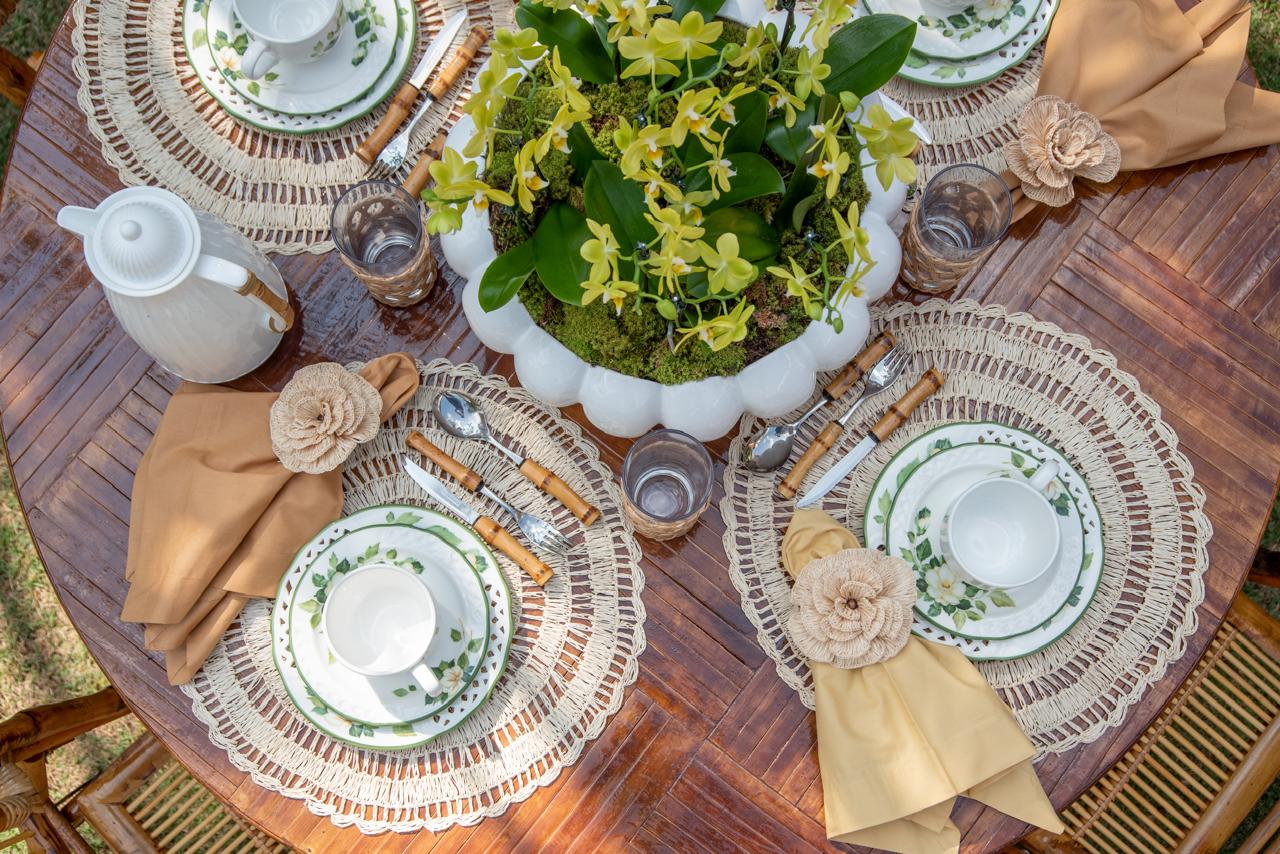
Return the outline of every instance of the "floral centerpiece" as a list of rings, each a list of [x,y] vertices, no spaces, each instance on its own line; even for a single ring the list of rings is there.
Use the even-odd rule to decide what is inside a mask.
[[[842,333],[848,306],[878,262],[863,217],[872,193],[864,174],[883,189],[914,180],[912,120],[893,117],[872,94],[902,66],[917,24],[893,14],[853,18],[849,0],[825,0],[807,17],[786,0],[775,14],[734,21],[720,0],[672,0],[669,6],[630,0],[523,0],[514,13],[520,29],[499,31],[465,112],[471,120],[462,138],[456,128],[440,160],[430,167],[435,185],[424,193],[431,232],[458,232],[469,212],[487,214],[494,254],[473,292],[480,310],[497,313],[516,299],[538,327],[587,364],[669,387],[735,375],[798,338],[815,322]]]

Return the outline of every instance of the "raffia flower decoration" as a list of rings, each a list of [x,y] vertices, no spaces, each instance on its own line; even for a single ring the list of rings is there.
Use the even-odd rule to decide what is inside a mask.
[[[270,431],[273,450],[282,464],[290,471],[316,474],[331,471],[340,466],[358,445],[373,438],[379,430],[382,402],[378,390],[364,378],[347,370],[337,363],[319,363],[298,370],[270,409]]]
[[[1077,177],[1103,182],[1111,180],[1119,171],[1121,156],[1119,145],[1114,138],[1103,130],[1097,118],[1057,96],[1045,95],[1034,98],[1020,115],[1018,138],[1006,144],[1004,152],[1009,168],[1021,181],[1023,193],[1030,199],[1051,206],[1063,206],[1074,197],[1073,180]]]
[[[798,574],[792,592],[792,609],[788,622],[790,635],[798,651],[813,661],[828,663],[843,669],[853,669],[885,660],[897,654],[906,644],[911,628],[916,592],[913,572],[906,562],[873,549],[847,549],[809,563]]]

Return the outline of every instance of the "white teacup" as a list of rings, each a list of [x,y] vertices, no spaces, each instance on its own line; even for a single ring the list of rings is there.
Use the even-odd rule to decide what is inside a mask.
[[[334,655],[343,665],[356,672],[371,676],[384,676],[408,672],[429,695],[438,694],[440,682],[423,659],[434,636],[437,621],[434,602],[429,591],[413,573],[390,564],[374,563],[351,572],[336,582],[326,597],[323,614],[325,632]]]
[[[252,38],[241,60],[241,72],[249,79],[258,79],[279,62],[306,63],[319,59],[335,46],[340,38],[344,21],[342,0],[233,0],[235,13]]]
[[[950,566],[973,583],[988,588],[1011,588],[1030,583],[1044,574],[1054,563],[1060,546],[1060,533],[1056,513],[1047,498],[1046,491],[1060,470],[1056,461],[1042,464],[1030,479],[997,477],[980,481],[968,487],[954,500],[943,521],[940,545]]]

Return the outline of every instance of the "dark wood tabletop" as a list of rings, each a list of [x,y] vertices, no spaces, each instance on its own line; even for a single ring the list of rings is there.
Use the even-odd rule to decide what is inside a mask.
[[[89,133],[77,105],[69,17],[57,31],[18,131],[0,206],[0,412],[14,478],[44,565],[68,614],[99,664],[135,712],[187,768],[245,818],[303,851],[384,851],[637,848],[643,849],[799,851],[827,848],[812,715],[776,675],[742,610],[725,568],[722,522],[713,508],[690,536],[664,545],[643,540],[647,644],[637,681],[604,732],[553,784],[496,818],[442,834],[363,836],[310,813],[303,804],[258,787],[211,744],[182,692],[167,685],[160,656],[143,648],[141,626],[120,622],[132,476],[176,384],[124,335],[84,263],[80,240],[55,226],[54,213],[65,204],[92,205],[121,186]],[[1199,626],[1184,657],[1131,709],[1125,722],[1092,743],[1044,760],[1037,769],[1055,805],[1061,809],[1101,775],[1146,727],[1192,668],[1241,585],[1265,524],[1280,469],[1280,150],[1267,148],[1119,178],[1106,186],[1086,188],[1077,204],[1023,220],[959,293],[1033,313],[1110,350],[1162,407],[1205,491],[1214,533]],[[469,331],[458,301],[461,283],[450,273],[447,288],[416,309],[397,311],[377,305],[332,254],[276,258],[300,310],[299,321],[269,362],[239,385],[279,389],[297,367],[316,361],[367,359],[394,350],[466,361],[510,377],[512,361],[485,349]],[[995,850],[1024,833],[1023,824],[964,801],[956,810],[965,852]],[[615,470],[630,443],[592,432]],[[722,459],[727,441],[712,444]]]

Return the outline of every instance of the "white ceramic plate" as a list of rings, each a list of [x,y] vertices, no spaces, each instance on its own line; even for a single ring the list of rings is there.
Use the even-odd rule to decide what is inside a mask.
[[[1056,460],[1060,466],[1059,478],[1073,499],[1084,527],[1084,551],[1090,555],[1066,604],[1043,624],[1028,632],[1007,639],[981,640],[961,637],[945,631],[917,616],[912,631],[925,638],[957,647],[973,660],[1003,660],[1024,657],[1045,648],[1067,632],[1085,612],[1097,590],[1104,562],[1103,531],[1100,516],[1084,479],[1065,456],[1025,431],[992,422],[967,422],[947,425],[924,433],[904,446],[882,470],[870,492],[864,526],[864,544],[870,548],[885,548],[886,523],[892,512],[896,494],[918,468],[938,453],[955,446],[977,443],[992,443],[1020,451],[1041,460]]]
[[[215,66],[236,92],[246,99],[267,109],[290,115],[315,115],[339,109],[359,99],[373,88],[396,56],[397,14],[395,0],[343,0],[341,32],[334,47],[316,61],[304,64],[280,62],[259,79],[248,79],[241,72],[241,60],[252,38],[234,13],[233,0],[210,0],[206,9],[207,42]]]
[[[994,477],[1029,478],[1042,461],[1025,452],[990,443],[955,446],[939,451],[911,473],[896,494],[886,525],[886,552],[905,558],[916,572],[918,594],[916,615],[953,635],[978,640],[1005,639],[1029,632],[1053,617],[1070,600],[1086,563],[1094,559],[1084,548],[1084,527],[1077,506],[1059,479],[1051,483],[1051,499],[1060,531],[1060,546],[1054,563],[1044,575],[1030,583],[1007,589],[990,589],[969,583],[947,561],[940,544],[944,517],[955,499],[972,484]]]
[[[283,577],[272,610],[273,655],[286,692],[303,716],[326,735],[357,747],[375,750],[398,750],[417,747],[459,726],[487,700],[505,669],[515,631],[515,610],[505,576],[490,550],[473,530],[454,518],[414,505],[379,505],[361,510],[326,527],[299,552]],[[415,527],[455,547],[474,568],[482,582],[489,609],[488,646],[470,684],[445,708],[414,722],[376,726],[342,715],[309,690],[287,638],[295,590],[305,582],[313,561],[335,541],[352,532],[387,523]]]
[[[247,99],[234,89],[229,81],[220,73],[209,49],[210,36],[206,20],[210,0],[183,0],[183,40],[188,59],[200,83],[223,110],[242,122],[266,131],[295,135],[306,135],[339,128],[367,114],[380,104],[398,85],[413,55],[417,31],[417,12],[413,0],[394,0],[398,12],[394,45],[394,58],[369,91],[361,97],[338,109],[312,115],[290,115],[266,108]]]
[[[973,59],[958,61],[931,58],[913,50],[896,76],[925,85],[944,88],[967,86],[988,81],[1022,62],[1030,52],[1047,34],[1060,0],[1045,0],[1034,13],[1028,26],[1011,41],[996,50]]]
[[[331,709],[353,721],[378,726],[411,723],[445,708],[472,682],[487,650],[489,610],[481,579],[469,560],[437,532],[388,523],[359,529],[336,540],[312,561],[294,588],[284,638],[311,693]],[[389,563],[412,571],[432,594],[437,616],[436,630],[425,660],[440,681],[441,691],[428,696],[409,674],[371,677],[354,672],[333,657],[321,617],[327,594],[336,580],[371,563]]]
[[[1044,0],[979,0],[953,8],[933,0],[863,0],[863,6],[870,12],[902,15],[917,22],[917,30],[912,50],[925,57],[954,61],[974,60],[998,50],[1017,38],[1031,23]]]

